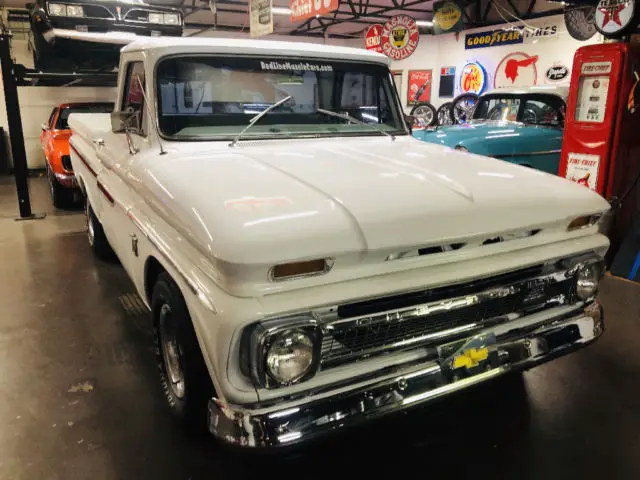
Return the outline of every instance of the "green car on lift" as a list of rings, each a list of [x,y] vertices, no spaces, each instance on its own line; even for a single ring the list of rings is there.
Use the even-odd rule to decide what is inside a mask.
[[[414,131],[414,137],[427,142],[436,143],[477,154],[488,156],[530,167],[557,175],[560,161],[568,86],[549,86],[498,89],[481,96],[469,122],[459,125],[440,127],[435,129]]]

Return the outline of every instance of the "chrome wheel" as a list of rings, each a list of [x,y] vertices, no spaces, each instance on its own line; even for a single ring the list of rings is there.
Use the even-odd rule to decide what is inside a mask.
[[[470,121],[477,105],[478,101],[478,95],[467,93],[458,96],[453,102],[452,110],[455,123],[462,123]]]
[[[161,306],[159,317],[161,351],[166,371],[168,382],[173,394],[179,399],[183,399],[185,395],[185,383],[181,360],[182,354],[176,334],[176,326],[173,321],[171,307],[166,303]]]
[[[419,119],[424,125],[432,125],[434,117],[432,109],[428,107],[424,106],[419,106],[414,110],[413,115]]]

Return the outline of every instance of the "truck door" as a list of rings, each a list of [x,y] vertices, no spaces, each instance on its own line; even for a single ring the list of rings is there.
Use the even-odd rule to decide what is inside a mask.
[[[135,193],[124,181],[134,163],[139,162],[148,149],[148,143],[143,123],[145,106],[140,84],[145,85],[145,74],[143,61],[130,61],[126,66],[125,82],[121,91],[119,110],[131,112],[134,117],[129,133],[117,133],[109,132],[96,148],[98,156],[105,168],[99,172],[97,180],[102,199],[101,219],[105,233],[122,264],[132,278],[138,269],[134,268],[137,257],[136,241],[134,236],[138,233],[126,214],[135,200]]]

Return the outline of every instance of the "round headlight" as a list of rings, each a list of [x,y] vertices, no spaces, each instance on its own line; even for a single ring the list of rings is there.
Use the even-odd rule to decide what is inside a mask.
[[[454,148],[459,151],[466,152],[470,151],[465,146],[461,145],[456,145]]]
[[[307,334],[300,330],[294,330],[285,332],[277,337],[271,344],[266,353],[266,365],[267,373],[276,381],[281,384],[286,385],[294,383],[304,377],[310,370],[314,362],[314,346],[312,338]]]
[[[601,266],[598,264],[591,264],[582,267],[578,272],[576,283],[576,291],[579,298],[583,300],[587,300],[593,297],[597,293],[599,284],[602,274]]]

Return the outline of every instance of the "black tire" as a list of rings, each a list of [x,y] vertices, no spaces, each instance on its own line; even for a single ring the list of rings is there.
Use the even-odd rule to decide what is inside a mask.
[[[454,123],[461,123],[468,122],[472,116],[478,101],[479,96],[473,93],[464,93],[455,98],[452,103],[452,114],[454,119]]]
[[[95,256],[103,260],[111,261],[115,258],[115,254],[110,245],[100,222],[93,211],[87,198],[86,205],[87,229],[90,248]]]
[[[594,36],[597,32],[595,25],[595,17],[596,5],[586,4],[587,3],[578,5],[566,7],[564,11],[564,22],[568,32],[572,38],[581,41],[585,41]]]
[[[189,432],[200,434],[207,432],[208,402],[214,395],[214,388],[202,354],[188,310],[179,288],[166,272],[160,274],[154,286],[151,303],[153,324],[153,333],[156,359],[160,375],[160,381],[171,412]]]
[[[419,103],[412,108],[410,114],[420,120],[424,127],[428,127],[433,126],[437,123],[437,115],[435,107],[429,103],[423,102],[425,103]]]
[[[58,182],[53,171],[49,168],[48,161],[46,164],[46,168],[49,185],[50,193],[54,207],[58,209],[65,209],[71,206],[73,202],[73,190],[65,187]]]
[[[437,125],[453,125],[454,121],[452,110],[453,102],[446,102],[439,107],[436,114],[437,120]]]

